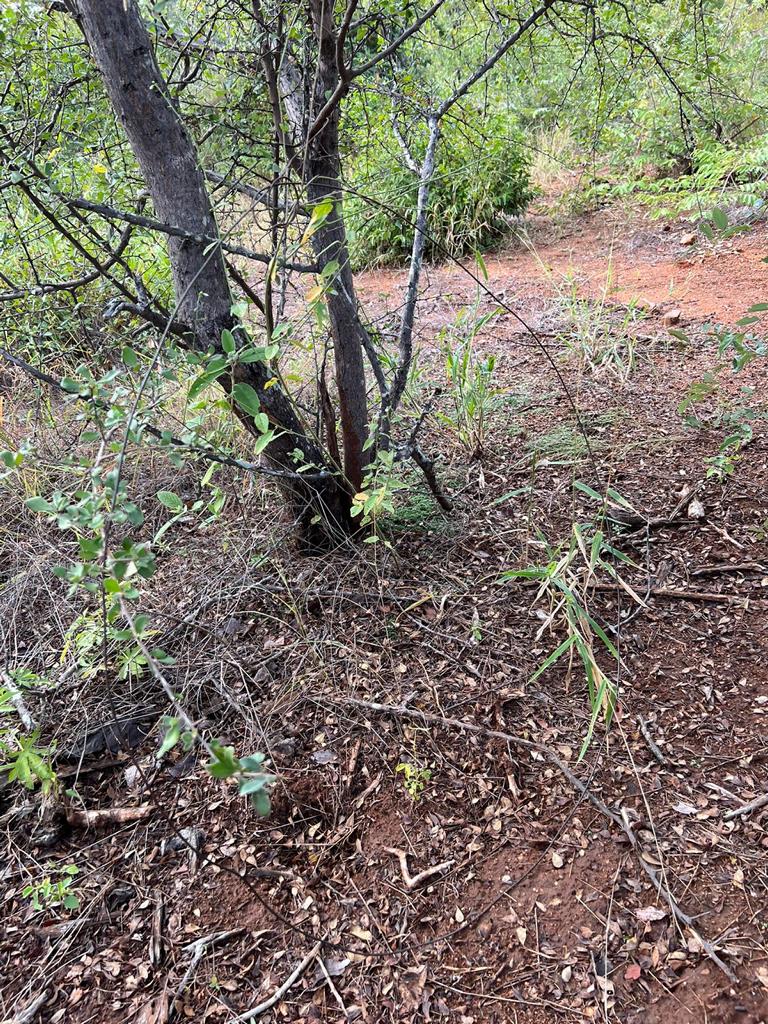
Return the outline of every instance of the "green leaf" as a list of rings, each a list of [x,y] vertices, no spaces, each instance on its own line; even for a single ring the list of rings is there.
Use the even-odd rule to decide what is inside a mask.
[[[239,791],[240,795],[249,795],[265,790],[274,780],[274,776],[263,774],[256,777],[247,778],[243,778],[239,785]]]
[[[604,499],[598,492],[588,485],[580,481],[576,480],[574,483],[574,488],[584,493],[598,502],[602,503]]]
[[[197,398],[199,394],[216,381],[219,374],[213,374],[209,372],[204,372],[197,377],[190,387],[188,394],[188,400],[193,401]]]
[[[279,350],[279,346],[275,344],[269,344],[271,345],[258,347],[250,347],[242,351],[239,355],[238,361],[243,364],[248,364],[256,362],[266,362],[274,358],[277,354]]]
[[[621,494],[611,487],[607,487],[607,492],[609,496],[615,503],[629,511],[635,513],[636,511],[633,507]]]
[[[230,746],[224,746],[217,742],[211,743],[211,751],[213,758],[206,766],[208,771],[214,778],[223,779],[229,778],[236,774],[240,769],[240,764],[234,753],[234,748]]]
[[[273,439],[275,435],[275,430],[269,430],[256,440],[253,450],[255,455],[257,455],[264,451],[268,445]]]
[[[689,335],[685,332],[681,330],[677,329],[669,329],[669,334],[678,339],[686,343],[686,344],[690,344],[690,339]]]
[[[236,347],[236,343],[233,334],[228,330],[226,329],[222,331],[221,338],[221,342],[223,350],[228,355],[233,353]]]
[[[260,753],[259,753],[241,758],[241,768],[246,771],[260,771],[266,759],[264,754]]]
[[[729,225],[729,220],[725,211],[721,208],[715,207],[711,213],[712,222],[719,231],[723,231],[727,229]]]
[[[179,719],[165,716],[162,723],[165,728],[165,733],[161,744],[156,753],[156,759],[161,760],[179,741],[181,737],[181,723]]]
[[[270,797],[263,789],[251,795],[251,802],[256,812],[259,816],[264,817],[270,813],[271,807]]]
[[[265,433],[269,428],[269,418],[267,414],[260,412],[253,416],[255,426],[261,433]]]
[[[128,368],[133,369],[139,365],[139,360],[134,350],[129,346],[124,346],[122,350],[121,357],[123,362]]]
[[[227,359],[221,355],[215,355],[209,362],[205,370],[196,379],[190,387],[187,400],[192,401],[204,390],[212,384],[215,383],[227,367]]]
[[[156,496],[159,502],[173,512],[178,513],[184,511],[185,507],[184,503],[180,497],[173,492],[162,490],[157,492]]]
[[[255,418],[259,414],[260,408],[260,401],[258,395],[255,390],[251,385],[244,382],[238,382],[232,389],[232,397],[241,408],[247,413]]]
[[[497,506],[515,497],[525,494],[529,494],[532,488],[528,485],[508,492],[495,500],[491,503],[491,507]]]
[[[25,501],[25,505],[31,510],[35,512],[49,512],[53,511],[53,505],[41,496],[33,496]]]
[[[575,636],[571,635],[550,654],[530,678],[530,682],[534,681],[563,655],[567,651],[572,647],[575,641]]]

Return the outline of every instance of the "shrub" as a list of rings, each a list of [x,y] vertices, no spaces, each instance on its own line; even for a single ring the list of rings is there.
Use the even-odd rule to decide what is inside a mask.
[[[457,257],[469,252],[487,249],[500,241],[509,229],[509,218],[521,214],[533,195],[528,158],[517,140],[504,137],[504,131],[490,131],[482,147],[450,124],[439,144],[437,170],[432,180],[425,259],[442,260],[448,254]],[[352,260],[356,267],[399,263],[407,259],[411,248],[419,180],[399,156],[378,147],[361,174],[361,167],[351,161],[356,193],[345,204]]]

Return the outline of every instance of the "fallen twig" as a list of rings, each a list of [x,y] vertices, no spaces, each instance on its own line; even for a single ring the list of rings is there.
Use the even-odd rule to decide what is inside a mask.
[[[623,831],[631,846],[638,856],[638,862],[668,905],[672,914],[679,923],[689,928],[706,954],[733,984],[737,979],[733,971],[724,963],[711,943],[698,933],[690,916],[684,912],[670,892],[659,872],[643,858],[630,822],[623,814],[613,811],[588,788],[557,755],[543,745],[516,735],[432,713],[397,705],[388,705],[356,698],[346,697],[329,703],[350,705],[378,712],[432,723],[491,738],[495,738],[524,749],[535,751],[540,754],[560,771],[576,790],[582,794],[591,804]]]
[[[328,971],[322,956],[318,955],[317,960],[326,983],[340,1008],[344,1018],[348,1020],[349,1014],[343,1000]]]
[[[656,596],[665,597],[671,599],[716,603],[729,603],[733,601],[740,601],[746,603],[750,598],[740,595],[682,590],[676,589],[656,588],[652,588],[651,592],[652,596]]]
[[[639,728],[642,736],[649,748],[655,759],[663,766],[667,765],[667,760],[650,734],[647,723],[640,715],[638,721]]]
[[[452,867],[455,862],[454,860],[449,860],[428,868],[420,872],[416,876],[411,876],[408,866],[407,859],[407,854],[402,850],[398,848],[384,847],[385,851],[397,857],[399,861],[403,879],[408,889],[413,890],[437,875],[442,873]]]
[[[691,570],[690,575],[697,576],[725,574],[735,572],[753,572],[768,573],[768,567],[761,563],[752,561],[753,562],[731,563],[722,563],[708,566],[704,566]]]
[[[186,945],[184,949],[194,954],[181,981],[175,991],[173,999],[177,1000],[182,996],[193,976],[199,963],[206,951],[231,939],[240,935],[247,930],[243,927],[206,935]]]
[[[71,808],[66,813],[67,821],[71,827],[96,828],[109,824],[124,824],[143,819],[155,808],[152,804],[145,804],[134,807],[113,807],[87,810]]]
[[[8,692],[10,700],[27,732],[33,731],[35,727],[35,722],[25,703],[20,690],[10,676],[5,670],[0,673],[3,684]]]
[[[322,946],[322,941],[318,941],[309,953],[297,966],[291,973],[283,984],[266,1000],[253,1008],[242,1013],[231,1019],[230,1024],[244,1024],[266,1012],[280,1000],[293,985],[319,953]]]
[[[693,591],[687,590],[651,587],[647,593],[649,597],[660,597],[697,602],[726,603],[737,601],[744,602],[765,599],[735,594]],[[591,585],[594,590],[605,592],[615,592],[620,589],[617,584],[596,583]]]
[[[51,989],[43,989],[28,1005],[13,1016],[5,1020],[2,1024],[29,1024],[35,1017],[40,1009],[47,1003],[51,993]]]
[[[732,820],[738,817],[746,815],[764,806],[768,805],[768,792],[757,797],[751,801],[728,812],[723,816],[726,821]]]

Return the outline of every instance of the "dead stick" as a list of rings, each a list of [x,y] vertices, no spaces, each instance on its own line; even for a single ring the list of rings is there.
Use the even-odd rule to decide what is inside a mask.
[[[397,857],[399,861],[403,879],[408,889],[412,890],[437,875],[449,869],[456,862],[453,860],[449,860],[428,868],[420,872],[416,876],[411,876],[408,866],[406,852],[398,848],[384,847],[385,851]]]
[[[230,1024],[243,1024],[264,1013],[277,1003],[288,991],[319,953],[322,946],[322,941],[318,941],[309,953],[291,973],[283,984],[266,1000],[255,1007],[240,1014],[232,1019]]]
[[[668,762],[651,735],[647,724],[643,718],[639,715],[638,720],[640,731],[645,741],[654,757],[662,766],[666,766]]]
[[[637,840],[628,821],[620,814],[613,811],[586,786],[557,755],[543,745],[516,735],[490,729],[460,720],[401,706],[389,705],[349,697],[330,702],[350,705],[378,712],[432,723],[491,738],[495,738],[522,748],[535,751],[558,768],[576,790],[582,794],[590,803],[624,832],[638,858],[639,864],[667,903],[673,915],[680,924],[690,928],[704,951],[733,984],[737,977],[719,956],[712,945],[693,927],[693,919],[681,909],[657,871],[643,859]]]
[[[698,576],[724,574],[736,572],[755,572],[764,573],[768,572],[768,566],[758,562],[745,562],[741,563],[724,563],[705,566],[691,570],[690,576]]]
[[[28,1024],[34,1019],[38,1012],[47,1002],[51,993],[49,989],[45,989],[30,1002],[24,1009],[20,1011],[14,1016],[8,1019],[8,1024]]]
[[[68,809],[67,814],[67,820],[70,826],[83,828],[100,827],[110,824],[124,824],[140,820],[146,817],[155,807],[150,804],[144,804],[133,807],[117,807],[93,809]]]
[[[342,1014],[345,1019],[349,1019],[349,1014],[344,1003],[342,998],[333,982],[331,977],[327,969],[322,956],[318,955],[317,959],[321,970],[329,989],[333,995],[341,1010]]]
[[[650,588],[646,596],[662,597],[670,599],[717,603],[728,603],[734,601],[762,601],[766,598],[756,598],[736,594],[716,593],[663,588]],[[620,589],[616,584],[592,583],[592,589],[602,592],[615,592]]]
[[[768,805],[768,793],[765,793],[749,802],[726,813],[723,818],[727,821],[732,820],[740,816],[746,815],[764,806]]]
[[[192,959],[183,977],[174,994],[174,1001],[179,999],[186,989],[200,961],[207,950],[241,934],[247,930],[243,927],[207,935],[195,940],[184,947],[185,951],[189,951],[193,953]]]
[[[35,723],[26,705],[19,689],[8,673],[3,671],[0,676],[4,685],[8,692],[10,700],[14,707],[26,731],[31,732],[35,727]]]

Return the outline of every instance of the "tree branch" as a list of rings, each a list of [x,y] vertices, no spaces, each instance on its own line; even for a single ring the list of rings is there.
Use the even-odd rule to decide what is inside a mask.
[[[438,11],[446,0],[435,0],[431,7],[407,29],[402,32],[389,46],[369,60],[356,68],[350,69],[350,78],[356,78],[368,71],[394,53]]]
[[[194,233],[173,225],[145,216],[119,210],[113,207],[80,198],[68,198],[63,201],[73,208],[91,212],[110,220],[121,220],[134,225],[161,232],[171,236],[189,240],[201,245],[218,246],[225,252],[269,265],[272,261],[272,256],[239,246],[231,245],[216,237]],[[285,269],[293,270],[300,273],[315,273],[317,269],[313,264],[300,264],[287,262],[279,264]]]
[[[311,482],[327,479],[334,475],[329,470],[311,471],[303,473],[274,468],[251,462],[221,453],[203,446],[190,444],[147,423],[139,423],[138,429],[171,446],[184,449],[208,461],[253,473],[279,479]],[[72,392],[67,391],[56,378],[38,369],[19,357],[0,347],[0,357],[21,369],[31,377],[54,388],[61,393],[71,396]],[[97,400],[94,404],[105,410],[109,408],[107,403]],[[87,401],[94,405],[93,396],[88,396]]]

